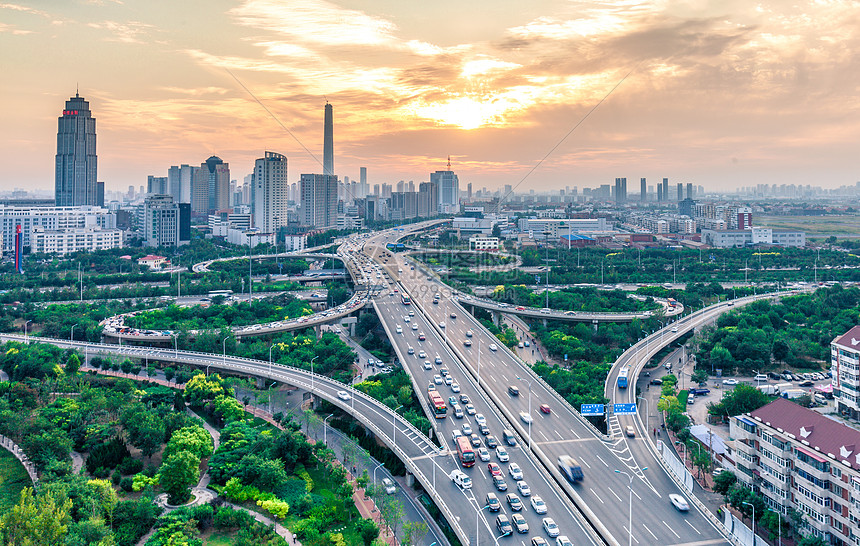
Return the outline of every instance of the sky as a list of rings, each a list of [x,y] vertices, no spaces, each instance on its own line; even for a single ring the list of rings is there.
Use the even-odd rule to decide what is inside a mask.
[[[366,165],[370,184],[429,180],[429,172],[446,169],[448,155],[462,187],[495,189],[510,183],[519,191],[593,187],[627,176],[630,193],[638,192],[638,178],[698,184],[715,191],[766,183],[838,186],[860,181],[860,2],[828,0],[755,2],[747,0],[687,1],[443,0],[412,2],[393,0],[0,0],[0,189],[53,189],[57,123],[65,102],[79,88],[97,118],[99,177],[112,190],[145,184],[147,175],[165,176],[169,165],[198,164],[215,154],[230,164],[232,178],[242,181],[266,149],[288,155],[290,181],[297,181],[302,173],[321,172],[324,103],[334,105],[335,173],[355,179]]]

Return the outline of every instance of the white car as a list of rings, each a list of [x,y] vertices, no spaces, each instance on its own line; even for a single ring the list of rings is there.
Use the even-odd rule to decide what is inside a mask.
[[[527,482],[521,480],[517,482],[517,489],[522,497],[527,497],[531,496],[531,492]]]
[[[462,427],[462,431],[465,436],[470,436],[473,432],[471,427],[468,423],[464,423]]]
[[[437,385],[441,385],[443,381],[441,376],[437,374],[435,374],[433,379],[435,384]]]
[[[419,358],[426,358],[426,353],[424,350],[420,350],[418,354]]]
[[[546,505],[540,496],[533,496],[530,501],[532,507],[537,514],[547,514],[547,509]]]
[[[411,320],[409,316],[405,316],[407,317],[404,317],[404,322],[408,323],[412,321]]]
[[[725,379],[722,381],[723,385],[736,385],[739,383],[737,379]]]
[[[398,334],[402,334],[403,331],[401,326],[399,325],[397,325],[396,328],[396,333]]]
[[[496,448],[496,455],[500,462],[508,462],[509,460],[509,456],[505,448],[501,446],[500,446]]]
[[[509,472],[512,479],[516,481],[519,481],[523,479],[523,474],[521,469],[517,463],[511,463],[509,467]]]
[[[432,368],[432,364],[428,361],[424,361],[424,362],[423,366],[425,370],[431,370]]]
[[[543,527],[547,534],[551,537],[558,537],[560,533],[559,529],[557,525],[552,518],[547,517],[542,520]]]
[[[417,323],[412,323],[412,329],[413,331],[418,329],[418,327]]]
[[[467,330],[465,334],[466,334],[467,337],[471,337],[473,336],[473,332],[470,328],[469,330]]]
[[[466,413],[470,415],[474,415],[476,412],[476,410],[473,405],[469,403],[470,404],[466,404],[465,409]]]
[[[562,535],[556,538],[556,546],[573,546],[572,542],[569,539],[566,535]]]
[[[408,346],[407,351],[408,355],[409,353],[410,355],[415,353],[414,349],[412,346]]]
[[[489,346],[489,349],[492,351],[496,351],[498,347],[497,346],[495,343],[491,343]]]
[[[452,383],[451,387],[453,392],[458,393],[462,390],[461,389],[458,383]]]
[[[408,316],[413,317],[411,316],[415,316],[415,312],[412,310],[410,310],[408,314]]]
[[[450,375],[446,375],[444,378],[444,381],[446,385],[450,386],[453,384],[453,380],[451,376]]]
[[[467,347],[471,347],[472,345],[472,343],[470,339],[466,339],[465,341],[464,339],[464,345]]]
[[[485,425],[486,423],[486,419],[483,414],[479,413],[475,415],[475,420],[476,424],[481,425]]]
[[[519,414],[520,418],[524,423],[528,424],[532,422],[532,418],[529,413],[525,412],[520,412]]]
[[[350,394],[346,391],[341,390],[337,392],[337,397],[340,399],[345,401],[350,399]]]
[[[486,462],[490,461],[490,454],[486,447],[482,447],[478,449],[478,456],[482,462]]]
[[[384,478],[382,481],[382,484],[386,493],[390,495],[395,493],[396,489],[392,480],[388,478]]]
[[[677,510],[682,511],[689,511],[689,506],[686,500],[681,495],[677,494],[670,494],[669,496],[670,502],[674,505]]]

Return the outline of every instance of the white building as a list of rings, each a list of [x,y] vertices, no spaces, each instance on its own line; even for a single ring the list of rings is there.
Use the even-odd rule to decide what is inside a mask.
[[[860,419],[860,326],[856,326],[831,342],[831,365],[833,393],[837,409],[840,413],[845,414],[856,420]]]
[[[497,237],[473,236],[469,238],[469,249],[479,251],[499,251],[499,238]]]
[[[249,213],[223,212],[219,212],[208,216],[208,226],[213,236],[226,237],[228,229],[232,229],[247,230],[252,228],[252,215]]]
[[[123,247],[123,231],[118,229],[103,229],[95,227],[77,228],[62,230],[46,230],[40,226],[32,228],[31,237],[31,251],[35,253],[45,253],[62,255],[82,251],[91,251],[104,250]]]
[[[281,227],[287,225],[287,217],[289,185],[287,178],[287,157],[281,154],[265,151],[265,157],[256,160],[252,184],[252,209],[254,216],[254,226],[264,232],[275,232]]]
[[[260,244],[264,244],[275,245],[275,233],[265,233],[254,230],[246,230],[232,229],[228,229],[227,237],[227,241],[236,245],[250,245],[254,247]]]
[[[301,235],[286,235],[285,240],[285,251],[287,252],[304,250],[307,246],[307,237],[306,233]]]
[[[607,219],[603,217],[582,219],[581,218],[569,219],[545,218],[521,218],[518,223],[520,231],[526,233],[531,233],[535,239],[542,240],[546,238],[545,232],[549,232],[549,240],[558,240],[561,236],[579,232],[604,232],[608,230]]]
[[[145,246],[151,247],[166,246],[178,246],[190,243],[190,226],[186,226],[188,234],[181,227],[183,223],[183,216],[187,216],[186,222],[190,225],[190,205],[184,205],[174,202],[173,197],[169,195],[154,195],[148,197],[144,200],[143,213],[143,220],[141,228]]]
[[[34,227],[40,227],[47,231],[64,231],[70,229],[89,228],[116,229],[116,215],[112,212],[105,208],[92,206],[70,207],[48,207],[40,208],[20,207],[0,205],[0,240],[3,252],[14,252],[16,226],[21,225],[24,247],[32,247],[31,236]]]
[[[337,223],[338,185],[337,175],[302,174],[300,182],[300,221],[301,225],[308,227],[321,228],[335,227]]]
[[[342,230],[347,229],[364,229],[364,219],[358,216],[346,215],[338,215],[337,222],[337,228]]]

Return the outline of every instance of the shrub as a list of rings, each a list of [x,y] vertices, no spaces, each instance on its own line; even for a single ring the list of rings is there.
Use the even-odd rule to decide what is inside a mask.
[[[132,492],[133,488],[133,478],[130,476],[125,476],[120,480],[119,485],[122,490],[126,492]]]

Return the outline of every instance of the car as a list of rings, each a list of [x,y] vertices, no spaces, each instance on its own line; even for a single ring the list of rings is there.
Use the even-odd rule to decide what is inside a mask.
[[[454,417],[458,419],[462,419],[464,418],[464,414],[462,409],[460,405],[459,404],[455,404],[452,408],[453,413]]]
[[[486,504],[490,512],[498,512],[501,508],[501,504],[496,494],[492,492],[487,494],[486,500]]]
[[[497,346],[495,343],[491,343],[489,346],[489,348],[491,351],[495,351],[497,350]]]
[[[467,414],[472,415],[473,415],[477,412],[475,408],[471,403],[467,403],[465,406],[465,410]]]
[[[426,340],[426,337],[423,332],[420,332],[418,336],[418,338],[421,342],[422,341]]]
[[[398,334],[402,334],[402,327],[399,325],[397,325],[396,328],[396,333]]]
[[[510,522],[507,516],[501,513],[496,520],[496,524],[499,532],[502,536],[506,536],[512,534],[513,530]]]
[[[532,422],[532,418],[530,414],[527,412],[520,412],[519,415],[520,418],[524,423],[529,424]]]
[[[446,327],[445,322],[439,322],[439,324],[438,324],[440,328],[444,329]]]
[[[757,382],[766,381],[768,380],[768,376],[765,374],[756,374],[753,379],[753,380]]]
[[[478,425],[477,426],[479,431],[482,435],[486,436],[490,434],[490,430],[488,426],[485,424],[480,424]]]
[[[493,476],[501,476],[502,472],[501,468],[498,463],[492,462],[491,462],[487,464],[488,472]]]
[[[497,439],[495,437],[491,435],[487,435],[485,440],[487,447],[493,449],[497,448],[499,444],[498,443]]]
[[[462,427],[463,434],[467,436],[471,435],[473,432],[471,427],[468,423],[464,423]],[[453,396],[449,398],[449,403],[451,403],[456,403],[456,402]]]
[[[433,391],[437,390],[434,384],[435,383],[429,383],[428,388],[428,390]]]
[[[530,347],[530,341],[526,340],[525,342],[524,340],[524,346],[526,347]]]
[[[466,404],[470,404],[470,400],[467,394],[460,394],[459,398],[461,403]]]
[[[514,385],[510,385],[508,388],[508,391],[511,396],[517,396],[519,395],[519,391],[518,387]]]
[[[677,510],[682,512],[689,511],[689,505],[684,497],[678,494],[670,494],[669,499],[671,503]]]
[[[543,518],[542,523],[543,527],[547,534],[551,537],[555,537],[559,536],[560,532],[558,527],[552,518],[546,517],[548,518]]]
[[[529,526],[522,514],[511,514],[511,518],[514,527],[519,534],[524,534],[529,532]]]
[[[509,456],[505,448],[501,446],[499,446],[495,448],[496,455],[500,462],[508,462],[509,460]]]
[[[345,401],[350,399],[350,394],[346,391],[341,390],[337,392],[337,397],[340,399]]]
[[[460,385],[457,383],[455,382],[451,384],[452,392],[453,392],[457,393],[461,391]]]
[[[480,413],[479,413],[475,415],[475,421],[478,425],[482,424],[486,424],[486,419],[484,415]]]
[[[473,433],[469,437],[471,445],[476,448],[481,446],[481,441],[479,436],[478,435]]]
[[[512,479],[519,481],[523,479],[523,473],[521,469],[517,463],[511,463],[509,467],[509,473]]]
[[[629,437],[635,437],[635,431],[632,425],[627,425],[625,428],[625,434]]]
[[[673,333],[677,333],[678,332],[678,328],[677,326],[673,326],[671,329],[672,334]]]
[[[531,496],[531,492],[527,482],[521,480],[517,482],[517,489],[522,497],[527,497]]]
[[[531,538],[531,546],[548,546],[548,544],[546,540],[539,536],[538,536]]]
[[[413,347],[412,346],[408,346],[407,351],[407,353],[411,355],[415,353],[415,351]],[[370,359],[369,358],[369,363],[372,364],[374,363],[370,361]]]
[[[524,348],[524,344],[523,342],[519,342],[518,344],[518,348]]]
[[[804,387],[809,387],[814,386],[814,381],[810,380],[806,380],[799,383],[799,386]]]
[[[478,455],[479,459],[483,462],[485,462],[490,460],[490,454],[488,449],[484,447],[482,447],[478,449]]]
[[[417,323],[412,323],[412,329],[413,331],[418,329],[418,327]]]
[[[409,323],[411,322],[411,318],[409,316],[405,316],[407,317],[404,317],[404,322]]]
[[[452,396],[451,395],[448,399],[448,406],[452,407],[453,408],[456,404],[457,406],[457,401],[456,397]]]
[[[449,369],[448,371],[447,367],[443,367],[441,368],[440,369],[440,374],[444,376],[448,376],[449,374]]]
[[[534,511],[538,514],[547,514],[547,509],[546,505],[540,496],[532,496],[530,502],[530,503]]]
[[[414,310],[410,310],[408,314],[408,316],[412,317],[416,315],[415,314]]]
[[[523,306],[518,306],[517,305],[516,310],[520,311],[524,311],[525,309],[525,307]]]
[[[450,375],[446,375],[444,378],[444,380],[445,384],[450,386],[451,385],[453,384],[453,379]]]
[[[541,404],[539,407],[540,411],[545,414],[550,414],[551,412],[550,406],[546,404]]]
[[[435,362],[437,365],[441,365],[443,361],[442,362],[442,358],[437,354],[435,358]]]
[[[389,494],[394,494],[396,491],[394,484],[391,479],[387,478],[382,479],[382,484],[386,493]]]
[[[426,358],[426,353],[424,350],[420,350],[418,354],[419,358]]]
[[[431,370],[432,368],[432,364],[428,361],[424,361],[423,366],[425,370]]]
[[[723,379],[722,382],[723,385],[731,385],[733,386],[738,384],[739,383],[737,379],[733,379],[732,378],[728,379]]]
[[[456,313],[450,313],[450,318],[452,319],[456,319],[457,317]]]
[[[556,538],[556,546],[573,546],[572,542],[569,539],[566,535],[562,535]]]
[[[442,384],[443,380],[441,376],[437,374],[433,376],[433,379],[435,384],[440,385]]]
[[[492,478],[493,484],[497,490],[502,491],[507,491],[507,485],[503,477],[494,475]]]
[[[454,429],[452,432],[452,441],[455,445],[457,443],[457,439],[462,436],[462,432],[458,429]]]
[[[472,343],[470,339],[465,339],[464,342],[464,346],[469,347],[473,346],[472,345]]]
[[[466,331],[465,334],[468,337],[472,337],[473,335],[473,331],[470,329]]]

